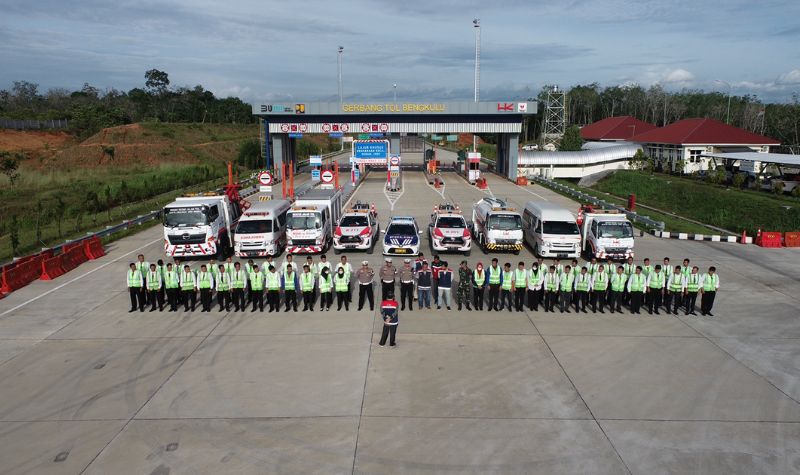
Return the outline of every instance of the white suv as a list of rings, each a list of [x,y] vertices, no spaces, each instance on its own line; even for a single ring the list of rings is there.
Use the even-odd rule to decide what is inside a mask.
[[[334,230],[333,243],[334,252],[337,254],[344,250],[366,250],[368,254],[372,253],[379,231],[379,226],[374,208],[357,205],[352,209],[345,211]]]
[[[434,207],[434,212],[431,216],[431,222],[428,229],[431,251],[451,251],[462,252],[468,257],[471,252],[471,244],[472,240],[470,231],[466,221],[461,213],[460,209],[450,204],[445,204]]]

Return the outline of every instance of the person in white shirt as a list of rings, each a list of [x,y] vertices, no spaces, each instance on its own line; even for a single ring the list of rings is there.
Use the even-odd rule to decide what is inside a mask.
[[[348,278],[347,301],[349,304],[352,300],[352,283],[353,269],[351,264],[347,260],[347,256],[342,255],[340,262],[336,266],[336,271],[338,274],[338,269],[343,268]]]
[[[659,310],[662,304],[662,298],[667,279],[662,271],[661,265],[656,265],[653,271],[646,278],[646,301],[649,314],[653,314],[654,310],[656,315],[661,314]],[[667,311],[669,311],[669,305],[667,305]]]
[[[191,311],[194,311],[196,304],[196,294],[197,288],[196,277],[188,265],[184,265],[184,269],[180,276],[180,283],[181,295],[184,306],[184,311],[189,311],[191,302]]]
[[[580,269],[580,273],[575,278],[574,284],[575,298],[575,305],[576,313],[579,312],[587,313],[586,306],[588,302],[590,293],[592,289],[592,279],[586,266],[584,266]]]
[[[547,273],[544,278],[545,308],[545,312],[554,312],[554,307],[558,296],[560,280],[560,274],[557,273],[557,269],[555,265],[551,265]]]
[[[538,311],[538,307],[541,300],[544,278],[546,271],[544,268],[540,267],[538,262],[534,262],[531,268],[528,272],[527,292],[528,308],[534,311]]]
[[[685,301],[686,279],[680,267],[676,266],[671,274],[667,283],[666,282],[667,298],[665,305],[667,312],[670,312],[671,303],[673,308],[673,314],[677,315],[679,306]]]
[[[716,273],[716,268],[712,266],[708,269],[708,273],[703,276],[700,288],[701,296],[701,315],[705,316],[706,315],[712,317],[714,316],[711,312],[714,302],[716,294],[720,286],[719,277]]]
[[[600,313],[605,313],[604,308],[606,304],[606,296],[609,285],[609,277],[605,267],[603,264],[598,264],[593,273],[592,272],[591,299],[591,304],[593,313],[597,313],[597,307],[599,302],[599,307]]]

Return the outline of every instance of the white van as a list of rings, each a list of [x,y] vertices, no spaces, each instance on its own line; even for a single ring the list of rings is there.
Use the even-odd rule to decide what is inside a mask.
[[[536,255],[543,257],[566,258],[578,258],[581,250],[581,234],[574,215],[565,208],[546,201],[528,201],[523,212],[523,226],[525,239]]]
[[[235,255],[241,257],[274,256],[279,254],[286,244],[286,215],[292,204],[287,200],[281,200],[254,201],[240,218],[234,233],[234,245]]]

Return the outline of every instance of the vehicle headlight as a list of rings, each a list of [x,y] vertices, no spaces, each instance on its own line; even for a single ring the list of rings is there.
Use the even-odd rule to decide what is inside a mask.
[[[542,247],[545,248],[552,246],[550,245],[552,244],[548,241],[544,241],[542,244]]]
[[[315,244],[319,245],[322,244],[322,237],[319,237],[315,239]]]

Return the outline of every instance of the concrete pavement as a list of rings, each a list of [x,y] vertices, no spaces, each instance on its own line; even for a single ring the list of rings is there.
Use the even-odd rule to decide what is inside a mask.
[[[637,259],[689,258],[703,269],[715,264],[723,282],[713,317],[549,314],[538,312],[401,311],[397,349],[377,347],[381,324],[376,311],[281,313],[129,313],[123,279],[126,266],[141,251],[152,261],[163,255],[159,227],[113,242],[105,256],[55,280],[34,283],[0,301],[0,467],[2,473],[471,473],[800,473],[800,376],[797,371],[800,343],[798,276],[799,253],[791,249],[772,250],[740,245],[637,238]],[[392,214],[414,215],[425,230],[432,207],[443,200],[458,202],[469,215],[472,203],[491,193],[520,207],[529,199],[546,199],[576,210],[578,204],[538,186],[522,187],[489,175],[489,191],[478,190],[453,173],[445,173],[443,190],[428,186],[420,172],[404,173],[404,192]],[[354,198],[375,203],[383,227],[391,213],[383,190],[384,174],[369,174]],[[469,263],[533,261],[527,248],[520,255],[471,253]],[[354,266],[366,258],[377,271],[382,256],[348,253]],[[454,270],[463,256],[443,255]],[[422,249],[430,257],[425,234]]]

